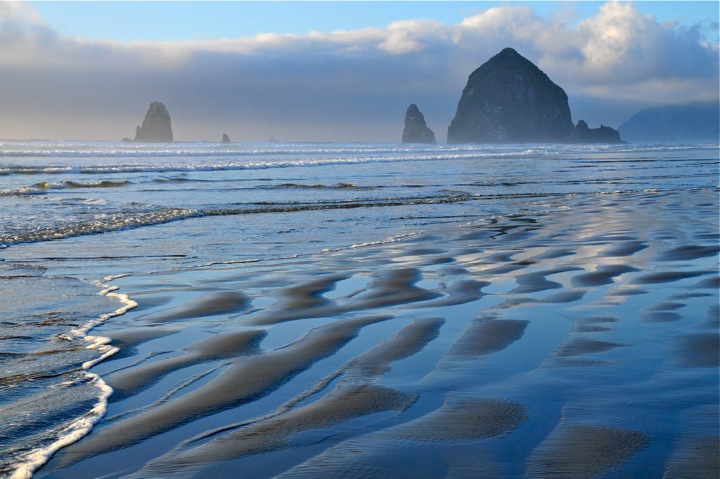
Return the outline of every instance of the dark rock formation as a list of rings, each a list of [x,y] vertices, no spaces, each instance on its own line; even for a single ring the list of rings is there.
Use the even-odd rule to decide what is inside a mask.
[[[415,104],[411,104],[406,111],[405,120],[405,124],[402,139],[402,144],[411,143],[435,144],[435,136],[432,130],[427,126],[423,115]]]
[[[225,143],[230,143],[230,139],[228,135],[225,133],[223,133],[222,139],[222,143],[227,144]]]
[[[602,125],[598,128],[591,129],[584,120],[579,120],[570,138],[570,141],[578,143],[624,143],[621,139],[618,131],[610,127]]]
[[[589,129],[584,121],[580,121],[577,127],[573,126],[567,94],[535,65],[511,48],[505,48],[473,72],[470,76],[460,99],[455,116],[448,129],[448,143],[513,143],[546,142],[613,143],[621,142],[618,131],[602,125],[599,129]]]
[[[655,141],[659,142],[682,141],[720,142],[720,104],[716,103],[703,103],[654,107],[640,111],[619,127],[620,132],[624,138],[630,141]]]
[[[505,48],[472,73],[463,92],[454,118],[448,130],[448,143],[566,142],[574,129],[572,122],[567,96],[563,89],[551,81],[548,76],[528,60],[511,48]]]
[[[156,101],[151,103],[142,125],[136,128],[135,142],[173,142],[173,136],[170,115],[164,104]]]

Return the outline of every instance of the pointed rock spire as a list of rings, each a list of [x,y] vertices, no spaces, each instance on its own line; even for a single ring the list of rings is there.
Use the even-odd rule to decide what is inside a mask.
[[[402,143],[416,143],[435,144],[435,136],[432,130],[427,126],[423,115],[415,104],[410,104],[406,112],[405,119],[405,125],[402,137]]]
[[[141,126],[136,127],[135,142],[173,142],[173,137],[170,115],[167,109],[163,103],[156,101],[151,103]]]

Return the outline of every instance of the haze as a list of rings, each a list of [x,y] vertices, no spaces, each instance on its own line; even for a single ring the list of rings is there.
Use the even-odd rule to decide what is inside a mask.
[[[363,15],[349,25],[338,16],[335,24],[325,16],[305,33],[291,32],[280,19],[287,15],[287,2],[272,2],[261,11],[265,26],[273,24],[270,12],[278,12],[277,31],[266,33],[207,35],[207,39],[157,40],[133,24],[143,8],[141,1],[111,4],[77,2],[72,8],[87,8],[87,22],[102,22],[141,36],[132,41],[83,36],[63,31],[28,3],[0,1],[0,139],[116,140],[133,136],[151,101],[162,101],[169,108],[177,141],[205,140],[218,141],[225,132],[235,141],[264,141],[271,137],[284,141],[349,141],[400,142],[406,106],[415,102],[442,143],[469,73],[508,45],[536,64],[567,92],[574,121],[585,119],[592,128],[603,124],[616,127],[643,107],[719,100],[718,2],[693,3],[695,11],[708,11],[707,18],[686,19],[687,2],[632,3],[618,2],[579,6],[568,3],[507,3],[491,7],[470,2],[403,2],[403,15],[416,5],[418,13],[385,24],[388,5],[384,2],[361,3]],[[308,11],[317,17],[317,9],[338,10],[334,2],[293,2],[292,12]],[[170,17],[166,21],[178,30],[187,16]],[[253,18],[237,16],[237,24],[252,23]],[[166,3],[165,8],[187,9],[180,4]],[[227,33],[227,25],[217,22],[218,30]],[[204,21],[206,31],[212,32],[212,22]],[[117,15],[118,8],[126,9],[128,15]],[[107,7],[107,16],[98,15]]]

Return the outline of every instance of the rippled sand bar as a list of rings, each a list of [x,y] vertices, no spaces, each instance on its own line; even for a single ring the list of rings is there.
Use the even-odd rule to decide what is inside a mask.
[[[718,371],[720,352],[718,329],[718,192],[707,189],[678,192],[590,195],[576,198],[566,210],[548,215],[500,217],[376,244],[279,260],[210,266],[154,275],[119,278],[112,283],[139,304],[137,308],[93,331],[111,339],[122,351],[94,368],[114,390],[105,419],[86,437],[56,454],[37,476],[58,478],[107,477],[358,477],[371,478],[520,477],[543,478],[619,477],[718,478]]]

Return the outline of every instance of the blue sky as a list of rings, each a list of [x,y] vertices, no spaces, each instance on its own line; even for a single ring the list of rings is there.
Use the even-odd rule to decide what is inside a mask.
[[[0,138],[100,139],[113,140],[132,136],[151,101],[164,101],[171,114],[177,140],[219,140],[224,132],[236,141],[263,141],[271,137],[289,141],[400,141],[406,107],[415,102],[442,143],[468,77],[474,70],[505,47],[512,47],[539,67],[568,94],[573,121],[584,120],[592,127],[602,124],[618,127],[640,109],[654,106],[719,100],[718,2],[429,2],[271,2],[0,2]]]
[[[82,1],[42,1],[29,3],[59,32],[88,38],[123,41],[145,40],[166,41],[197,40],[254,36],[260,33],[285,33],[304,34],[314,30],[329,32],[340,29],[348,30],[366,27],[383,27],[395,21],[409,19],[432,19],[448,24],[459,23],[464,18],[492,7],[510,4],[530,6],[541,15],[547,16],[564,11],[572,11],[579,20],[595,14],[604,2],[587,1],[563,2],[382,1],[226,1],[212,2],[184,1],[114,1],[104,2]],[[718,19],[718,1],[641,1],[634,4],[638,10],[655,16],[660,22],[678,21],[690,24],[707,19]]]

